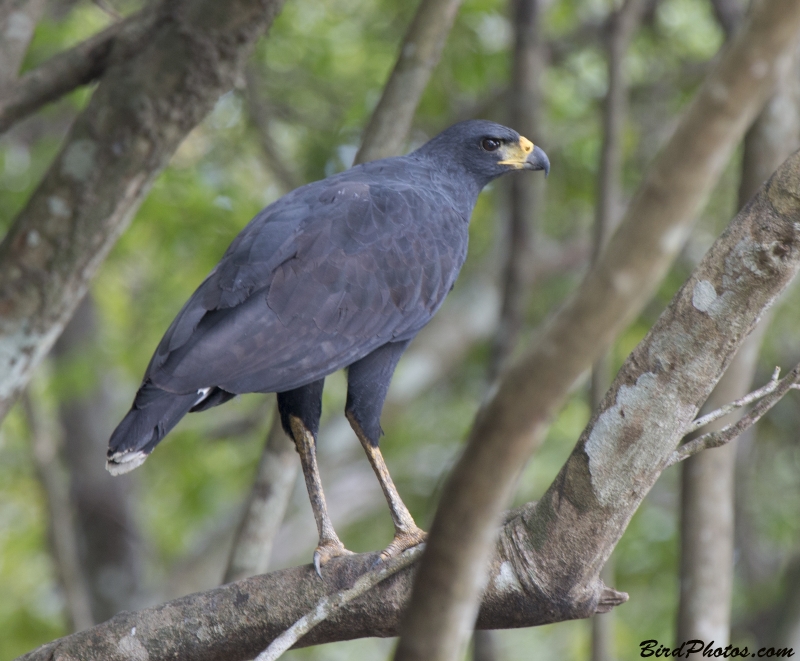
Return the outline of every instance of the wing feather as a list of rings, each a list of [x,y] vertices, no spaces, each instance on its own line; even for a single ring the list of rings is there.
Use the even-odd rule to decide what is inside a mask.
[[[162,389],[180,393],[215,386],[231,393],[285,391],[315,380],[354,362],[388,341],[413,335],[431,319],[451,287],[466,254],[466,220],[443,202],[435,204],[436,196],[422,195],[411,185],[348,180],[349,172],[299,189],[259,213],[234,241],[222,259],[183,308],[163,338],[145,376]],[[357,173],[363,180],[366,169]]]

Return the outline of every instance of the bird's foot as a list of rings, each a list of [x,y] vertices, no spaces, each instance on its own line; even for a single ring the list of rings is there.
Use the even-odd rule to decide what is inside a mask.
[[[332,558],[344,555],[349,555],[353,553],[345,548],[343,544],[337,539],[331,539],[329,540],[321,540],[313,555],[313,563],[317,574],[320,579],[322,578],[321,569]]]
[[[408,549],[418,545],[426,540],[427,536],[426,532],[415,526],[407,530],[397,531],[393,540],[380,554],[375,564],[387,561],[399,555]]]

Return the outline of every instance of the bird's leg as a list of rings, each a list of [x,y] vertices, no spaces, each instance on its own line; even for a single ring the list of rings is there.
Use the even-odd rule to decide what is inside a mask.
[[[290,417],[292,433],[300,458],[309,498],[317,525],[319,537],[319,543],[314,553],[313,560],[317,574],[321,577],[321,566],[334,557],[350,553],[339,539],[334,529],[328,513],[317,464],[314,435],[308,430],[299,418]]]
[[[378,479],[389,506],[395,529],[395,535],[388,547],[381,552],[380,559],[385,561],[398,555],[407,549],[417,545],[424,541],[427,534],[419,528],[401,498],[393,482],[378,445],[373,443],[364,433],[354,416],[349,410],[346,415],[361,443],[366,453],[370,463]]]
[[[393,482],[378,446],[381,433],[380,416],[392,375],[399,359],[410,340],[383,345],[349,367],[348,372],[348,391],[346,409],[346,416],[363,447],[380,484],[388,503],[395,528],[395,536],[392,542],[381,554],[380,558],[385,561],[424,541],[426,534],[417,527],[410,513],[404,504]]]
[[[321,400],[323,379],[292,391],[278,393],[278,407],[284,429],[293,439],[299,455],[311,506],[314,514],[319,536],[319,542],[312,559],[317,573],[321,579],[321,567],[334,557],[352,553],[347,550],[339,539],[330,520],[324,495],[316,458],[316,438],[321,410]]]

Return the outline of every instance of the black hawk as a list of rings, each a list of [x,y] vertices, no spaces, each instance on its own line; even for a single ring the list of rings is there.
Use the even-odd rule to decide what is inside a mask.
[[[378,447],[382,406],[397,362],[416,334],[429,322],[451,290],[467,254],[468,224],[480,190],[498,176],[519,169],[550,171],[546,153],[513,130],[491,122],[475,120],[455,124],[409,155],[370,162],[296,189],[262,210],[236,237],[220,261],[187,302],[165,334],[149,364],[131,409],[109,439],[107,469],[117,475],[138,467],[185,414],[217,406],[244,392],[276,392],[283,429],[296,443],[320,537],[313,561],[318,572],[329,558],[346,553],[328,517],[315,457],[324,377],[348,367],[346,415],[367,454],[389,504],[397,534],[380,556],[386,560],[425,539],[396,491]]]

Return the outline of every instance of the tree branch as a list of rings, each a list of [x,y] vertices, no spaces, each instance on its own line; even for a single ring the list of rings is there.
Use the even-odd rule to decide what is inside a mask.
[[[424,545],[420,545],[406,551],[399,556],[372,568],[357,579],[352,587],[324,597],[318,601],[315,607],[274,640],[264,652],[258,655],[255,661],[274,661],[297,642],[314,627],[335,613],[339,609],[373,588],[379,583],[414,563],[423,550]]]
[[[769,392],[761,396],[760,400],[751,411],[736,422],[726,426],[720,430],[706,433],[684,444],[672,453],[667,463],[668,467],[680,462],[704,450],[719,447],[731,441],[757,422],[760,418],[782,399],[789,390],[795,388],[800,377],[800,365],[797,365],[789,374],[774,385],[771,383],[760,390],[771,388]]]
[[[109,63],[110,55],[118,38],[124,33],[132,48],[137,48],[142,36],[151,29],[155,12],[144,10],[124,20],[113,24],[104,30],[75,46],[56,55],[38,67],[26,73],[6,89],[0,100],[0,133],[5,132],[17,122],[80,86],[88,84],[102,75]]]
[[[672,138],[656,158],[614,237],[575,293],[541,330],[532,350],[503,377],[496,392],[478,414],[463,455],[444,488],[431,531],[396,657],[398,661],[423,658],[431,661],[458,658],[472,623],[497,520],[503,507],[510,498],[517,475],[543,437],[552,415],[581,375],[643,306],[675,257],[692,222],[718,178],[732,150],[769,95],[800,27],[800,5],[792,0],[758,3],[748,22],[730,44],[684,114]]]
[[[56,640],[20,657],[17,661],[129,661],[146,651],[150,661],[243,661],[254,657],[332,594],[346,592],[371,570],[378,553],[337,557],[327,564],[323,579],[319,579],[310,564],[256,576],[202,593],[197,593],[137,612],[124,612],[91,629]],[[527,591],[538,570],[526,564],[527,551],[517,548],[517,543],[530,544],[525,537],[515,538],[515,532],[510,526],[493,558],[478,627],[489,629],[522,627],[553,622],[552,613],[571,618],[585,617],[595,612],[605,612],[627,600],[627,596],[595,581],[582,599],[568,605],[558,597],[532,594]],[[379,582],[362,596],[331,609],[327,617],[312,628],[298,641],[296,647],[372,636],[389,637],[397,635],[400,618],[407,602],[416,563]],[[400,560],[416,560],[417,550],[409,559],[405,553]]]
[[[395,66],[385,86],[381,97],[364,132],[361,146],[355,158],[355,164],[400,154],[420,99],[434,68],[439,61],[448,34],[454,22],[461,0],[422,0],[404,38]]]
[[[769,382],[760,388],[703,416],[694,420],[688,428],[687,433],[693,432],[747,405],[756,401],[773,392],[779,385],[780,368],[776,367]]]

